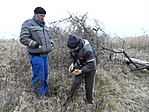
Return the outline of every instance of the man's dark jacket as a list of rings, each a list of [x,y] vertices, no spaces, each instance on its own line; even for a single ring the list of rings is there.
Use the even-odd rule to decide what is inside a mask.
[[[70,55],[71,53],[70,59],[70,63],[75,63],[73,64],[77,63],[79,67],[81,67],[82,72],[84,73],[89,72],[96,69],[97,67],[98,62],[96,61],[98,60],[97,57],[97,56],[93,48],[89,43],[87,40],[83,39],[81,41],[81,45],[79,46],[79,50],[75,51],[74,50],[70,50]]]
[[[50,32],[49,28],[45,25],[41,26],[38,22],[37,18],[36,17],[32,17],[34,18],[25,21],[22,25],[20,36],[20,41],[22,44],[27,46],[27,51],[31,53],[48,53],[52,51],[52,41],[51,39]],[[36,48],[37,43],[43,47],[40,48]]]

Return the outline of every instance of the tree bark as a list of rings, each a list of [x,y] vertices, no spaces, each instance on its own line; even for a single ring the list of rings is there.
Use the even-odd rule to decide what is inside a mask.
[[[133,63],[140,65],[141,65],[143,66],[138,66],[138,67],[131,70],[131,71],[135,71],[143,69],[145,69],[149,70],[149,62],[140,60],[139,59],[131,58],[130,59],[130,60],[128,58],[124,58],[121,60],[127,63],[132,63],[129,61],[131,60]]]
[[[140,60],[139,59],[131,58],[129,59],[131,59],[133,63],[141,65],[149,66],[149,62]],[[131,63],[130,62],[128,58],[127,58],[125,58],[121,59],[125,62]]]

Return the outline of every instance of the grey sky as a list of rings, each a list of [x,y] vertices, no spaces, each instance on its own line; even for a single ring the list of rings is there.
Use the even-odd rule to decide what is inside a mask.
[[[12,38],[19,36],[21,26],[24,21],[28,19],[32,18],[35,7],[39,6],[43,7],[47,11],[47,15],[46,16],[45,21],[55,21],[69,16],[67,12],[74,13],[78,12],[84,14],[88,12],[91,17],[91,18],[95,18],[102,22],[104,27],[105,27],[106,31],[112,34],[116,34],[122,37],[127,36],[136,36],[145,34],[149,34],[149,0],[88,0],[90,1],[84,0],[77,0],[73,1],[67,0],[51,0],[53,1],[47,0],[4,0],[0,5],[1,14],[0,25],[0,37],[7,38]]]

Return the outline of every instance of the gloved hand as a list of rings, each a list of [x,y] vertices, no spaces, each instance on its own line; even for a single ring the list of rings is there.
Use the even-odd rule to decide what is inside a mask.
[[[73,70],[74,66],[74,64],[72,63],[69,68],[68,71],[71,72]]]

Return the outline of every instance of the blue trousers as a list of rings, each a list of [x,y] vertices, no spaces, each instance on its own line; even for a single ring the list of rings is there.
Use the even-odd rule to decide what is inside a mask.
[[[48,90],[48,86],[47,82],[48,76],[48,55],[44,57],[30,55],[29,53],[30,64],[31,62],[32,68],[32,75],[33,73],[32,80],[32,85],[34,89],[34,93],[37,95],[42,95],[40,96],[44,97],[44,93]]]

